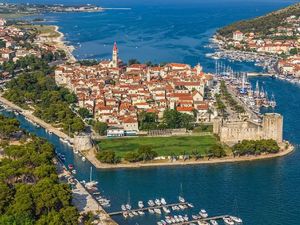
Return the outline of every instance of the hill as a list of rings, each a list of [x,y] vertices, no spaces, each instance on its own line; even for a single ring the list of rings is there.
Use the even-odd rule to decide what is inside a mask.
[[[252,19],[248,20],[244,20],[236,22],[228,26],[222,28],[217,31],[218,34],[224,37],[227,37],[232,36],[233,31],[239,30],[244,33],[250,33],[248,32],[259,33],[265,35],[267,35],[270,30],[270,29],[279,27],[280,26],[290,26],[284,22],[285,19],[293,15],[299,17],[300,15],[300,3],[299,3],[292,5],[274,12],[270,13],[269,14]]]

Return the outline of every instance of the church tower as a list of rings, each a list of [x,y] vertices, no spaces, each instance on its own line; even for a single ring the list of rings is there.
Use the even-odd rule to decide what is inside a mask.
[[[116,68],[117,66],[118,68],[118,50],[116,42],[114,44],[112,56],[112,66]]]

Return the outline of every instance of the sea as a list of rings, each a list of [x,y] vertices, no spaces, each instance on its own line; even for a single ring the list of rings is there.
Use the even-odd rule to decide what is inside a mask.
[[[111,212],[120,210],[121,205],[129,202],[136,207],[139,200],[146,202],[151,199],[164,197],[168,202],[176,202],[178,195],[184,196],[187,200],[195,205],[194,210],[180,211],[172,215],[190,215],[198,213],[200,209],[206,209],[210,216],[230,214],[241,217],[246,225],[300,225],[300,167],[299,163],[300,159],[299,147],[300,141],[300,85],[292,84],[285,81],[263,77],[255,77],[250,80],[254,84],[258,81],[265,90],[274,95],[278,105],[273,112],[280,112],[284,117],[284,138],[294,144],[296,148],[294,153],[284,157],[252,162],[243,162],[222,164],[133,169],[98,170],[93,167],[93,179],[99,181],[99,188],[103,195],[111,200],[112,206],[106,210]],[[65,35],[65,40],[76,48],[73,54],[79,59],[106,59],[111,57],[113,42],[117,42],[121,59],[125,62],[133,58],[143,62],[150,61],[154,63],[171,62],[188,63],[192,65],[200,63],[206,72],[215,72],[215,61],[206,57],[206,54],[215,51],[209,45],[210,39],[217,29],[236,21],[255,17],[297,2],[284,0],[180,0],[121,0],[117,1],[107,0],[98,1],[94,0],[43,0],[42,3],[81,4],[89,3],[109,8],[119,8],[127,7],[131,10],[107,10],[103,12],[91,13],[61,13],[49,14],[34,16],[46,18],[46,24],[56,24]],[[44,129],[36,127],[27,121],[21,115],[17,116],[5,111],[1,111],[6,115],[15,116],[20,120],[23,128],[49,140],[55,146],[56,150],[66,155],[66,165],[72,163],[77,170],[76,177],[80,180],[89,180],[91,164],[87,161],[83,162],[71,149],[54,135],[46,133]],[[153,225],[164,216],[147,215],[125,220],[121,217],[113,217],[119,224],[130,225]],[[250,63],[223,61],[237,71],[262,71]],[[20,2],[41,3],[41,1],[19,0],[13,2]]]

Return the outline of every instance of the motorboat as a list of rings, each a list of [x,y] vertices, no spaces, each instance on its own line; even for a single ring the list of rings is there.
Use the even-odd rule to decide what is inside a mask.
[[[236,223],[242,223],[243,222],[242,219],[234,216],[230,216],[231,219]]]
[[[144,211],[138,210],[138,214],[140,215],[144,215],[146,213],[142,212]]]
[[[210,223],[213,225],[218,225],[218,222],[215,220],[210,220]]]
[[[207,218],[208,216],[207,212],[205,211],[207,210],[201,209],[199,213],[199,215],[203,218]]]
[[[158,207],[159,205],[160,207],[161,203],[159,199],[155,199],[155,203]]]
[[[128,216],[128,212],[123,212],[123,214],[122,212],[123,216],[125,219],[128,218],[129,214]]]
[[[162,205],[166,205],[167,203],[165,199],[163,198],[162,197],[160,201]]]
[[[189,206],[187,207],[194,208],[194,205],[190,203],[186,204]]]
[[[87,160],[86,159],[83,155],[82,160],[83,162]]]
[[[126,209],[131,210],[131,205],[129,204],[127,204],[125,205]]]
[[[144,206],[143,202],[141,201],[138,202],[138,207],[141,208],[145,207]]]
[[[179,196],[178,198],[179,202],[184,203],[185,201],[185,199],[183,197]]]
[[[121,207],[122,211],[126,211],[127,210],[125,205],[121,205]]]
[[[138,216],[140,214],[138,212],[134,211],[132,211],[133,215]]]
[[[233,220],[229,217],[224,217],[223,220],[226,225],[234,225],[235,224]]]
[[[152,209],[148,209],[148,212],[151,214],[155,213],[154,212],[154,210]]]
[[[152,207],[156,204],[152,201],[154,200],[149,200],[148,203],[149,206]]]
[[[155,213],[160,214],[161,214],[161,210],[159,208],[155,208],[154,211]]]
[[[170,214],[170,210],[166,207],[165,206],[162,208],[164,212],[168,214],[169,212]]]

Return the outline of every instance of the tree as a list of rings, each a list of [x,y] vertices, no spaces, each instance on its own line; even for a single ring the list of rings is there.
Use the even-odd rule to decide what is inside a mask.
[[[140,160],[147,161],[152,160],[159,155],[158,154],[158,153],[152,150],[152,147],[148,145],[141,145],[138,150],[138,152],[137,152],[140,158]]]
[[[78,114],[83,118],[87,118],[91,116],[91,114],[89,110],[85,108],[81,108],[78,110]]]
[[[124,159],[129,162],[136,162],[141,161],[140,156],[137,152],[129,152],[125,154]]]
[[[93,125],[93,130],[94,128],[95,132],[103,136],[104,135],[106,135],[108,127],[108,125],[107,124],[102,122],[96,121]]]
[[[138,117],[139,123],[139,129],[142,130],[152,130],[157,128],[158,122],[158,118],[157,114],[149,112],[146,112],[144,111],[140,113]]]
[[[130,59],[129,58],[128,63],[129,66],[135,64],[140,64],[140,62],[136,59]]]
[[[214,157],[220,158],[226,156],[226,153],[223,146],[220,144],[213,144],[215,145],[211,146],[208,152],[209,154],[210,155]]]
[[[103,163],[116,164],[120,162],[120,158],[116,156],[115,152],[113,151],[108,150],[106,151],[99,151],[96,156],[99,161]]]

